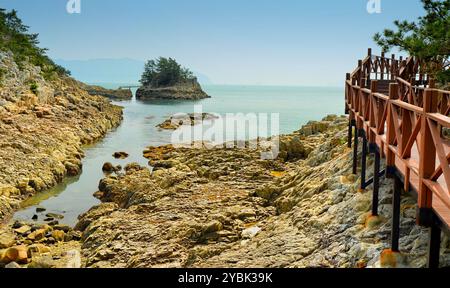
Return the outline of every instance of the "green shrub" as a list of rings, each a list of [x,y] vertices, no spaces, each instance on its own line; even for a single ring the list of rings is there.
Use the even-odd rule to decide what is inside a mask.
[[[140,80],[141,84],[145,86],[161,87],[170,86],[182,82],[194,79],[194,75],[189,69],[181,67],[175,59],[169,58],[160,57],[154,60],[150,60],[145,64],[144,71]]]
[[[32,92],[36,95],[38,95],[38,88],[39,88],[37,83],[34,82],[30,84],[30,88],[31,92]]]
[[[426,73],[436,79],[443,85],[450,84],[450,0],[421,0],[425,11],[424,16],[419,17],[417,21],[413,22],[405,21],[394,21],[396,27],[394,30],[386,29],[381,33],[375,34],[374,39],[377,44],[385,51],[395,48],[408,53],[409,55],[414,56],[426,63],[421,69],[424,68]]]
[[[33,65],[41,67],[42,74],[45,79],[55,74],[60,75],[70,75],[69,71],[53,62],[46,54],[47,50],[39,47],[38,34],[30,34],[28,31],[28,27],[22,23],[15,10],[8,12],[4,9],[0,8],[0,51],[10,51],[14,54],[14,59],[19,68],[23,68],[23,63],[28,62]]]

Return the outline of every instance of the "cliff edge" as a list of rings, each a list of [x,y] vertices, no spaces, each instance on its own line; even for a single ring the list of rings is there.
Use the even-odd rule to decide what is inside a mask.
[[[92,96],[87,93],[79,82],[68,76],[61,75],[50,79],[44,79],[41,68],[25,61],[18,64],[14,53],[0,51],[0,164],[0,222],[6,219],[13,211],[19,207],[21,201],[36,193],[50,188],[62,181],[65,176],[74,176],[80,173],[82,165],[81,160],[83,156],[82,145],[92,143],[101,138],[111,129],[119,125],[122,119],[122,108],[111,104],[108,99],[98,96]]]

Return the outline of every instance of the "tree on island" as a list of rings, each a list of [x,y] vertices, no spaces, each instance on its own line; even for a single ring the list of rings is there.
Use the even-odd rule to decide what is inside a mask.
[[[144,70],[140,82],[144,86],[149,86],[157,88],[160,87],[166,87],[174,85],[178,83],[190,81],[195,79],[194,75],[189,69],[181,67],[174,59],[170,58],[159,57],[159,58],[153,60],[149,60],[145,65]]]
[[[421,0],[424,8],[426,12],[425,16],[419,18],[417,22],[400,21],[395,21],[396,31],[388,29],[384,30],[383,33],[377,33],[374,37],[375,42],[386,52],[394,47],[411,55],[426,63],[426,72],[428,73],[439,82],[444,85],[450,83],[450,63],[449,59],[450,53],[450,0]]]

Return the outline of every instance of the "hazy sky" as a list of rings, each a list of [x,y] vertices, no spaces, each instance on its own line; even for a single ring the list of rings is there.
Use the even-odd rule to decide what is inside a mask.
[[[386,27],[390,27],[395,19],[414,19],[423,13],[420,0],[381,0],[382,14],[369,14],[366,8],[368,0],[153,0],[81,0],[81,14],[69,14],[66,10],[67,0],[0,0],[0,7],[18,10],[20,16],[33,32],[39,33],[42,46],[49,48],[49,55],[54,59],[79,60],[106,58],[128,58],[142,60],[161,56],[174,57],[185,66],[208,76],[214,83],[221,84],[315,85],[342,85],[345,76],[365,54],[368,47],[378,50],[372,40],[372,35]]]

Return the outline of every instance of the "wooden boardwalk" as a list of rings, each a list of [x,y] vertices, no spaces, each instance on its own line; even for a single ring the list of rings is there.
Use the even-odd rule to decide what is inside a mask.
[[[359,139],[362,139],[361,190],[373,184],[373,193],[372,214],[378,217],[378,195],[380,177],[395,178],[392,220],[392,251],[400,252],[399,242],[400,204],[402,191],[410,192],[417,196],[417,224],[430,229],[429,244],[428,267],[439,267],[441,231],[448,233],[450,225],[450,165],[450,91],[435,89],[434,81],[425,73],[424,65],[414,58],[398,59],[393,54],[389,59],[383,55],[374,57],[370,48],[367,57],[363,60],[358,61],[358,66],[351,74],[347,74],[345,87],[346,111],[349,116],[349,127],[348,144],[354,148],[353,173],[357,174]],[[374,178],[366,181],[366,158],[368,153],[375,154]],[[381,171],[380,158],[386,158],[386,169]]]

